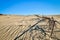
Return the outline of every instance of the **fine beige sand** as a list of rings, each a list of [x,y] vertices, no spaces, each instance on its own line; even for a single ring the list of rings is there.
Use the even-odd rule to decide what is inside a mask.
[[[33,15],[31,16],[31,15],[30,16],[17,16],[17,15],[0,15],[0,40],[14,40],[14,39],[16,36],[19,36],[24,30],[27,30],[29,27],[28,27],[29,25],[31,26],[36,23],[38,20],[33,20],[36,19],[37,17]],[[32,40],[32,38],[31,37],[29,37],[29,32],[26,33],[26,34],[25,33],[23,37],[25,37],[25,39],[19,39],[19,40]],[[55,20],[59,21],[60,22],[60,15],[55,15],[55,16],[53,16]],[[36,31],[33,32],[34,34],[31,34],[34,35],[35,33],[36,35],[34,36],[35,37],[34,40],[39,40],[39,38],[38,39],[36,39],[37,36],[41,35],[37,32]],[[60,32],[56,32],[56,36],[59,38],[60,38]],[[56,25],[58,28],[60,28],[60,24],[56,23],[57,25]],[[42,23],[44,26],[46,23]],[[46,40],[50,40],[50,39],[46,39]],[[39,23],[40,25],[41,23]],[[51,16],[48,16],[51,17]],[[57,29],[55,28],[55,29]],[[47,38],[49,38],[47,37]],[[36,33],[37,33],[37,34]],[[25,36],[26,36],[26,37]],[[36,37],[35,37],[36,36]],[[53,39],[52,40],[53,40]]]

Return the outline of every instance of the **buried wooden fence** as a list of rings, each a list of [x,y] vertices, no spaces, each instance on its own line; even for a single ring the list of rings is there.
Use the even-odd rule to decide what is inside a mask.
[[[58,21],[54,20],[54,18],[52,16],[51,18],[47,17],[42,17],[42,19],[38,21],[38,22],[31,26],[29,27],[31,28],[29,28],[23,32],[23,33],[16,37],[15,38],[14,40],[16,40],[26,33],[26,32],[30,31],[37,30],[41,31],[46,38],[47,33],[45,32],[49,32],[50,34],[49,36],[52,40],[52,38],[58,40],[60,40],[60,39],[56,37],[52,37],[53,33],[56,32],[60,32],[60,30],[58,31],[54,31],[54,28],[57,22],[58,23],[60,24]],[[43,22],[46,20],[48,20],[48,25],[49,23],[48,28],[49,26],[48,30],[44,30],[44,29],[38,26],[36,26],[38,23]],[[35,16],[40,17],[38,15]],[[34,39],[33,38],[33,40],[34,40]]]

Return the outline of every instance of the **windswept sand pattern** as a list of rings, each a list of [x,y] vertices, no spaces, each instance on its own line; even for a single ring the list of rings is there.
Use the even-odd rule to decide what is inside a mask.
[[[34,16],[17,16],[11,15],[13,16],[9,15],[4,15],[6,16],[3,15],[1,16],[0,17],[0,40],[14,40],[14,38],[22,33],[23,31],[28,29],[29,27],[27,26],[35,24],[38,20],[35,19],[35,22],[33,19],[38,17]],[[31,35],[28,35],[30,33],[28,32],[25,34],[23,34],[27,36],[26,37],[25,40],[27,39],[30,40],[32,39],[27,38]],[[54,16],[55,19],[60,22],[60,16]],[[59,34],[60,36],[60,32],[56,35],[59,37],[60,37]],[[60,25],[57,26],[60,28]],[[38,35],[40,35],[39,32]],[[37,34],[36,33],[36,35],[37,35]]]

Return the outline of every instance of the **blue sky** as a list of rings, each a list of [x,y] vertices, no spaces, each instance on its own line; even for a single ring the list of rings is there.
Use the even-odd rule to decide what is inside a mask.
[[[60,0],[0,0],[0,13],[7,14],[11,14],[24,15],[31,15],[35,14],[46,15],[59,15],[60,13]]]

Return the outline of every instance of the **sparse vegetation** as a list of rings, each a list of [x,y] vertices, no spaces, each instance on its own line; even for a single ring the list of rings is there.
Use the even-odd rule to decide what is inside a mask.
[[[2,14],[0,14],[0,15],[4,15]]]

